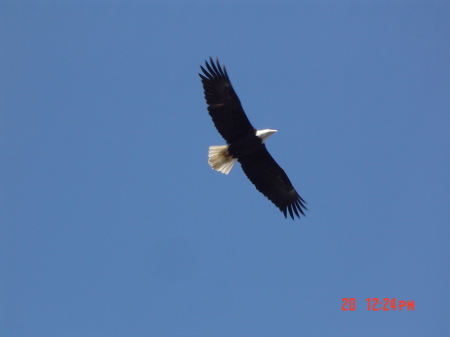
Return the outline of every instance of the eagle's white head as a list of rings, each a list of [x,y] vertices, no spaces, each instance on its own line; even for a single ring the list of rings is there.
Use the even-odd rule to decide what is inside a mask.
[[[257,130],[255,135],[261,139],[261,143],[265,143],[266,139],[276,132],[278,131],[276,130],[269,129],[266,129],[262,130]]]

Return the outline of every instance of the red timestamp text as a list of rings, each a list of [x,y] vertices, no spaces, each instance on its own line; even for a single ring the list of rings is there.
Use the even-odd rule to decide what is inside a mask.
[[[407,301],[399,300],[398,302],[396,298],[388,299],[390,298],[383,298],[382,300],[378,298],[366,298],[368,311],[388,311],[393,310],[393,311],[397,310],[401,311],[403,310],[414,311],[415,307],[413,306],[415,305],[414,301]],[[352,311],[356,310],[356,298],[343,298],[342,301],[343,302],[342,307],[342,311]]]

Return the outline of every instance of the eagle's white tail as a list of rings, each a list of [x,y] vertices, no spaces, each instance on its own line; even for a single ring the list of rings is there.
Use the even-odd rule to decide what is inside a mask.
[[[231,170],[237,159],[232,157],[228,153],[228,145],[221,146],[210,146],[208,153],[208,163],[213,169],[225,174],[228,174]]]

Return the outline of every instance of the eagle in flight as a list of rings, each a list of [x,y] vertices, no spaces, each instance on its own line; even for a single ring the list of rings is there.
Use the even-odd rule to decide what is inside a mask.
[[[203,85],[207,108],[217,130],[225,140],[227,145],[209,147],[208,162],[213,169],[225,174],[229,173],[236,161],[239,161],[244,172],[250,181],[255,185],[256,189],[269,199],[287,217],[288,212],[292,219],[296,216],[305,215],[306,203],[297,192],[283,169],[279,166],[266,149],[265,142],[276,130],[269,129],[257,130],[251,125],[231,84],[225,66],[221,66],[217,58],[215,64],[211,57],[209,63],[205,61],[206,69],[200,66],[203,74],[199,74]]]

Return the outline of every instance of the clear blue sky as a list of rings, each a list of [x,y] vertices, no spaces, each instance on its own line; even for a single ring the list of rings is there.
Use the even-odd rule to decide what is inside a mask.
[[[450,60],[450,3],[446,1],[344,2],[228,2],[59,2],[4,1],[0,4],[1,214],[0,245],[0,336],[128,336],[450,336]],[[208,116],[198,73],[200,65],[211,56],[223,62],[252,124],[258,129],[271,128],[279,130],[266,144],[308,205],[307,217],[294,221],[287,219],[253,187],[237,164],[228,177],[210,169],[207,163],[207,146],[225,144]],[[367,311],[367,297],[415,301],[415,311]],[[357,299],[356,311],[342,311],[342,297]]]

